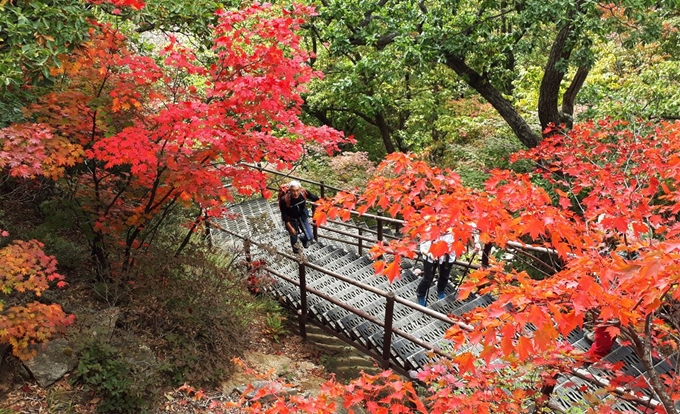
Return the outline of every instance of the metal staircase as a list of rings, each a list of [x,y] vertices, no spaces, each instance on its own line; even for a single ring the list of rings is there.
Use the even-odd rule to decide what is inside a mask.
[[[292,255],[288,236],[282,225],[276,203],[261,199],[242,202],[230,207],[230,217],[217,221],[210,234],[213,245],[231,251],[243,249],[243,237],[252,240],[251,259],[264,262],[274,275],[274,281],[269,288],[269,294],[299,314],[306,305],[307,321],[316,324],[339,338],[385,363],[384,369],[389,367],[404,374],[416,370],[442,355],[433,353],[432,349],[450,349],[450,343],[442,337],[451,324],[445,315],[461,315],[475,308],[488,306],[494,299],[488,295],[471,295],[467,300],[457,300],[454,286],[449,282],[446,299],[437,301],[435,285],[431,287],[428,296],[428,310],[421,308],[415,302],[415,294],[419,279],[415,271],[421,267],[418,263],[406,262],[400,278],[391,283],[385,277],[376,277],[371,260],[367,255],[360,255],[350,236],[333,236],[342,241],[326,242],[319,228],[320,240],[303,251],[308,265],[304,273],[306,289],[304,306],[302,300],[299,258]],[[550,405],[556,412],[566,412],[573,407],[587,407],[591,398],[612,398],[612,393],[598,392],[604,384],[589,377],[608,378],[607,372],[590,368],[586,376],[573,373],[561,375],[551,396]],[[644,379],[642,363],[629,347],[617,346],[605,359],[610,362],[623,361],[625,374]],[[623,412],[650,412],[654,410],[624,398],[617,398],[614,408]],[[578,328],[564,339],[585,352],[591,345]],[[660,372],[670,372],[673,368],[667,361],[659,361],[656,368]],[[642,380],[634,385],[653,401],[653,397]],[[389,315],[385,293],[393,293],[396,298]],[[463,276],[463,270],[453,268],[451,281]],[[391,335],[385,336],[387,322],[380,323],[391,316]],[[340,306],[326,299],[323,295],[345,305]],[[389,340],[389,351],[384,351],[385,340]],[[331,223],[326,226],[332,228],[338,225]]]

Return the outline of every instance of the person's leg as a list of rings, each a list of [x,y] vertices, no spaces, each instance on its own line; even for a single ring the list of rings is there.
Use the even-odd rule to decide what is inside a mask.
[[[299,251],[299,250],[296,246],[296,245],[298,242],[298,236],[289,232],[289,235],[291,244],[293,251],[293,252],[297,254]]]
[[[439,276],[437,286],[438,298],[439,300],[443,299],[446,295],[445,290],[448,284],[449,279],[453,264],[446,260],[443,263],[439,264]]]
[[[300,230],[301,228],[300,235],[300,239],[306,248],[308,244],[313,238],[313,232],[311,226],[307,217],[303,216],[298,219]]]
[[[301,226],[303,229],[307,241],[309,241],[313,240],[313,231],[307,215],[305,215],[300,218]]]
[[[418,286],[416,291],[418,303],[422,306],[426,306],[426,301],[427,293],[433,280],[434,272],[434,267],[435,265],[427,260],[425,260],[424,263],[423,273],[423,277],[420,282]]]
[[[295,231],[294,233],[289,230],[286,225],[286,229],[289,234],[289,236],[293,252],[295,254],[299,253],[299,247],[301,247],[299,242],[301,230],[300,232],[300,225],[298,220],[293,219],[290,223],[292,227]]]

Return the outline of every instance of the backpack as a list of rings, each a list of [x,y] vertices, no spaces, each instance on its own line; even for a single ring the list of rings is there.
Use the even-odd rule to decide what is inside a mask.
[[[289,186],[287,185],[283,185],[279,187],[278,199],[280,202],[282,198],[283,199],[286,207],[290,207],[291,205],[291,196],[289,190]],[[303,188],[301,188],[301,195],[305,201],[307,198],[307,191]]]

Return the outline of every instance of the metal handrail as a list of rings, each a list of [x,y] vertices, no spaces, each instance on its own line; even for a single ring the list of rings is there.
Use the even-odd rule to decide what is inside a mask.
[[[437,354],[446,357],[451,357],[438,348],[427,343],[399,329],[392,326],[394,302],[410,307],[441,321],[471,331],[473,327],[460,321],[451,320],[448,316],[399,297],[392,292],[382,290],[329,270],[308,261],[304,256],[292,255],[253,240],[232,231],[219,227],[220,230],[244,241],[247,262],[251,256],[249,249],[254,244],[273,253],[291,260],[297,261],[299,265],[299,282],[265,265],[264,270],[299,287],[301,295],[301,308],[298,314],[299,319],[301,336],[306,339],[306,330],[305,326],[308,314],[307,308],[306,293],[312,293],[350,312],[384,328],[384,334],[381,367],[387,369],[392,364],[389,358],[391,347],[391,335],[395,334]],[[306,267],[315,270],[344,282],[386,298],[386,306],[385,319],[381,321],[361,310],[341,302],[334,298],[320,291],[306,286],[305,273]]]
[[[239,163],[242,165],[272,174],[293,178],[299,181],[319,186],[323,197],[323,189],[327,188],[339,192],[352,192],[335,187],[327,185],[325,183],[298,177],[283,173],[279,171],[247,163]],[[347,210],[353,215],[366,218],[373,219],[379,222],[391,223],[402,227],[406,222],[403,220],[366,213],[361,213],[356,210]],[[514,241],[510,241],[506,244],[514,248],[551,254],[557,254],[556,250],[544,247],[530,245],[525,243]],[[273,190],[278,190],[274,188],[266,187]]]
[[[248,163],[243,162],[239,164],[245,166],[277,175],[287,177],[289,177],[298,181],[316,185],[333,190],[337,192],[346,192],[348,191],[339,188],[327,185],[325,183],[298,177],[283,173],[279,171],[256,165]]]
[[[271,169],[247,163],[239,163],[242,165],[262,171],[281,176],[292,178],[298,181],[320,186],[320,195],[324,198],[324,189],[330,189],[337,192],[349,192],[349,191],[325,184],[325,183],[290,175]],[[403,220],[367,213],[361,213],[355,210],[347,210],[353,215],[359,216],[394,224],[401,225],[405,224]],[[278,188],[266,187],[271,190],[278,190]]]

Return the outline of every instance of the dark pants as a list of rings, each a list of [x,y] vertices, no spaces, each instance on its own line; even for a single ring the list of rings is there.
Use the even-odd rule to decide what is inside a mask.
[[[293,252],[298,254],[298,250],[295,246],[298,240],[298,235],[300,236],[300,240],[303,244],[306,241],[311,241],[313,238],[313,233],[308,219],[306,215],[295,219],[291,223],[295,229],[297,233],[295,234],[289,233],[291,244],[293,247]]]
[[[453,263],[448,262],[448,259],[442,263],[433,263],[425,259],[424,264],[424,268],[423,277],[417,288],[417,297],[425,297],[431,285],[434,278],[434,272],[438,266],[439,276],[437,284],[437,292],[444,292],[448,283],[449,277],[452,269]]]

